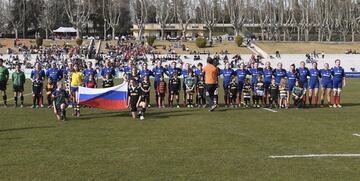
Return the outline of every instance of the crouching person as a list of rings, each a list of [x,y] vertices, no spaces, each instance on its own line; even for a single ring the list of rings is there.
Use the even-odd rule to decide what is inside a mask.
[[[294,103],[294,107],[301,108],[301,107],[305,107],[305,105],[304,105],[302,100],[303,98],[306,94],[306,92],[302,85],[302,83],[298,80],[296,80],[295,87],[293,89],[292,94]]]
[[[146,111],[146,106],[147,108],[146,102],[143,96],[142,95],[141,88],[137,85],[137,81],[133,80],[135,79],[130,79],[129,83],[128,94],[128,106],[130,109],[132,116],[133,119],[136,119],[138,115],[140,118],[140,120],[144,120],[144,115]],[[140,111],[137,116],[137,108],[140,107],[141,107],[141,111]]]
[[[55,91],[53,91],[52,95],[54,112],[58,120],[61,121],[59,120],[65,121],[66,119],[66,110],[67,106],[70,101],[70,98],[68,93],[65,89],[65,86],[63,82],[58,82],[57,85],[57,87]]]

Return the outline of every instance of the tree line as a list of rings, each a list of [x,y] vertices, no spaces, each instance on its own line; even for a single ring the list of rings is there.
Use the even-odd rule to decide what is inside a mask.
[[[116,34],[130,33],[131,24],[136,24],[140,30],[139,34],[143,35],[146,23],[158,23],[162,29],[161,38],[164,39],[164,33],[167,26],[172,23],[180,24],[183,36],[191,23],[200,23],[205,24],[208,31],[208,37],[212,38],[216,24],[228,23],[232,25],[235,35],[240,35],[246,30],[258,33],[261,40],[286,41],[290,40],[305,41],[314,40],[314,35],[318,41],[333,41],[335,36],[344,41],[355,41],[359,32],[360,14],[360,3],[356,0],[61,0],[0,0],[0,28],[1,32],[14,34],[17,39],[20,33],[24,39],[31,32],[41,32],[47,39],[52,30],[61,26],[72,26],[78,30],[77,34],[78,38],[83,34],[103,35],[111,34],[113,39]]]
[[[335,35],[340,36],[343,41],[355,41],[357,32],[359,34],[360,12],[360,3],[356,0],[133,0],[130,4],[130,10],[133,23],[137,24],[140,29],[140,35],[144,30],[145,23],[159,23],[163,32],[167,24],[172,23],[180,23],[184,35],[189,23],[202,23],[206,25],[210,39],[216,24],[227,23],[232,24],[235,35],[239,35],[246,28],[245,25],[256,27],[255,31],[259,33],[262,40],[285,41],[291,40],[306,41],[310,41],[310,34],[316,34],[318,41],[332,41]],[[165,34],[161,32],[162,40]],[[351,38],[347,37],[351,34]]]
[[[0,0],[0,32],[9,35],[13,34],[17,40],[21,36],[21,38],[32,37],[39,31],[46,39],[48,39],[52,31],[57,28],[63,26],[67,27],[71,26],[78,30],[76,35],[79,39],[83,34],[90,35],[105,35],[110,34],[114,36],[116,34],[128,34],[131,26],[129,14],[129,0],[47,0]]]

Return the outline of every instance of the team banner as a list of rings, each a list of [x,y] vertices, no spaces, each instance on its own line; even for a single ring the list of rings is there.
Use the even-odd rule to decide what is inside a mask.
[[[123,83],[123,84],[113,87],[109,88],[95,89],[91,88],[79,87],[79,104],[82,105],[112,110],[120,110],[127,109],[128,93],[128,83]]]

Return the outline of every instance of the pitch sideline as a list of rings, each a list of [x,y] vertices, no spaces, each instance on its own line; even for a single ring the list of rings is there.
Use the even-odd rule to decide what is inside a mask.
[[[329,157],[360,157],[360,154],[307,154],[305,155],[285,155],[269,156],[269,157],[273,159],[283,159],[300,158],[312,158]]]

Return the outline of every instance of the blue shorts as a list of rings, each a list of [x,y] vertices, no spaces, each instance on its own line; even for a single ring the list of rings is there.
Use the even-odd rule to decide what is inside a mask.
[[[40,86],[41,94],[43,91],[43,85]],[[32,85],[32,92],[34,95],[34,85]],[[54,91],[56,89],[55,87]]]
[[[333,81],[333,88],[336,89],[341,89],[343,85],[342,82],[342,80],[338,81]]]
[[[237,88],[239,92],[242,92],[244,84],[244,82],[238,82]]]
[[[292,92],[294,87],[295,87],[295,83],[290,83],[292,84],[288,84],[289,93],[290,92]]]
[[[310,82],[309,85],[309,89],[312,89],[319,88],[319,81],[315,82]]]
[[[303,82],[301,81],[302,84],[304,89],[307,89],[308,87],[308,82],[306,81],[307,82]]]
[[[271,82],[264,82],[264,85],[265,93],[269,93],[270,89]]]
[[[326,89],[331,88],[333,88],[332,82],[322,82],[322,88]]]
[[[77,92],[78,91],[78,87],[72,87],[71,85],[70,90],[72,92]]]

